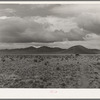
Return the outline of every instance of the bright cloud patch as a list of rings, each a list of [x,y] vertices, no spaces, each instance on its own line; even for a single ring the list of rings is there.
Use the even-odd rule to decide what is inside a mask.
[[[54,31],[55,30],[63,30],[65,32],[69,32],[71,29],[78,28],[77,25],[77,24],[74,20],[74,18],[63,18],[51,16],[43,17],[38,17],[40,16],[36,17],[35,16],[35,21],[44,25],[44,24],[49,25],[48,30]]]

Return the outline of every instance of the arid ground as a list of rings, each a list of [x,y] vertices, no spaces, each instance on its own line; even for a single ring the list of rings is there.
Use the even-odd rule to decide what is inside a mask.
[[[19,55],[15,55],[11,54],[13,55],[0,55],[0,88],[100,88],[100,55],[93,54],[84,55],[86,54],[79,54],[59,55]]]

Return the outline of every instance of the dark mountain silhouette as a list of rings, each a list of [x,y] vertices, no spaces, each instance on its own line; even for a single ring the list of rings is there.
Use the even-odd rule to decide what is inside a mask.
[[[56,48],[52,48],[45,46],[39,48],[31,47],[33,46],[27,48],[13,49],[8,49],[0,50],[0,54],[57,54],[55,53],[60,52],[64,50],[66,49],[63,49],[54,47]]]
[[[61,52],[63,53],[67,54],[65,53],[70,54],[96,54],[100,53],[100,50],[96,49],[89,49],[80,45],[75,46],[71,47],[70,48],[63,51]]]
[[[69,49],[65,49],[57,48],[58,47],[53,48],[45,46],[44,46],[37,48],[31,46],[31,47],[16,49],[8,49],[0,50],[0,54],[100,54],[100,50],[96,49],[89,49],[80,45],[78,45],[76,46],[70,47]]]
[[[43,47],[37,48],[37,52],[42,53],[55,53],[59,52],[63,50],[66,50],[64,49],[58,48],[54,47],[56,48],[52,48],[44,46]]]

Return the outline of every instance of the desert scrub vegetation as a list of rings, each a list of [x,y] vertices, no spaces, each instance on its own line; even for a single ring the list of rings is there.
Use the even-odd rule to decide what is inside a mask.
[[[68,55],[0,55],[0,88],[99,88],[100,86],[100,55],[92,54],[87,55],[83,54],[70,54]]]

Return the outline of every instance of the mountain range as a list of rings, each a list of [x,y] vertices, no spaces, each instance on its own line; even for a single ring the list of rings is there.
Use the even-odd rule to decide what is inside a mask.
[[[96,49],[89,49],[80,45],[76,45],[76,46],[71,47],[67,49],[58,48],[58,47],[53,48],[45,46],[44,46],[37,48],[31,46],[31,47],[16,49],[6,49],[0,50],[0,54],[100,54],[100,50]]]

